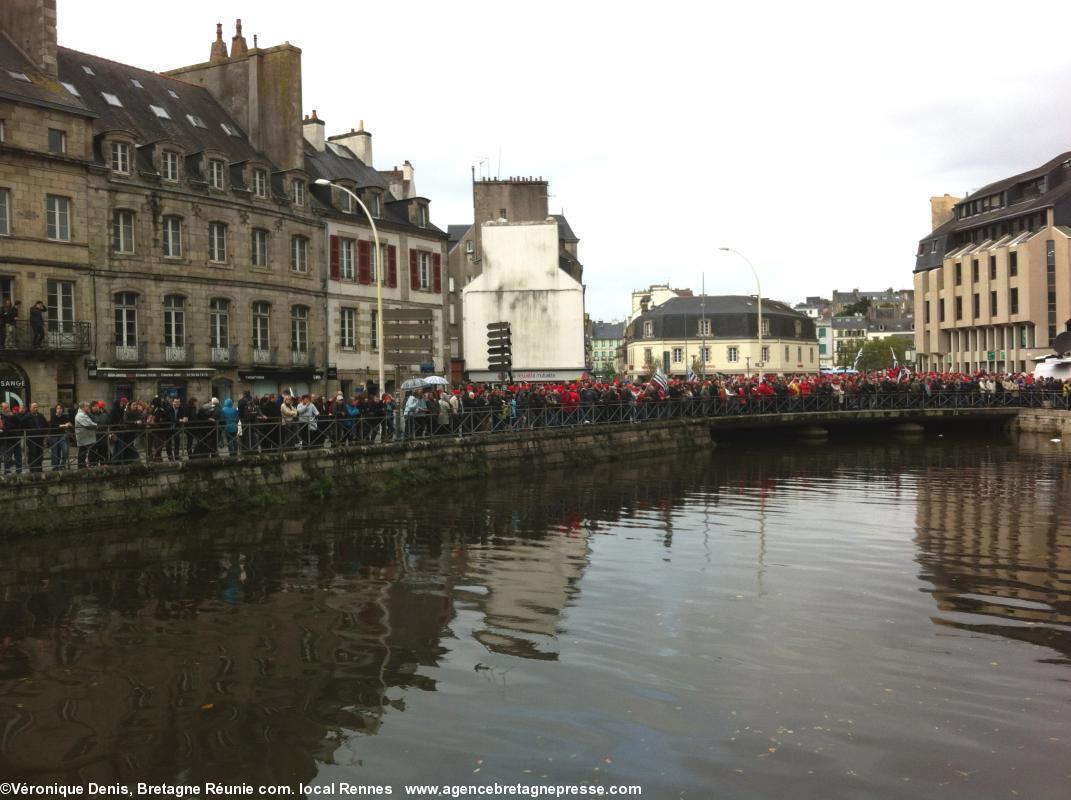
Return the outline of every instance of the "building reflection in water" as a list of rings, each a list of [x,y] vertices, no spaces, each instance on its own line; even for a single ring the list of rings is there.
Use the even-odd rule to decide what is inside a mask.
[[[418,502],[315,514],[192,520],[135,531],[83,533],[0,546],[0,772],[4,777],[69,782],[220,780],[288,784],[311,781],[348,736],[374,734],[404,707],[407,690],[435,691],[437,669],[449,654],[460,609],[472,610],[480,619],[470,634],[491,653],[543,661],[557,660],[566,610],[579,599],[594,540],[606,528],[642,517],[658,522],[645,528],[669,556],[682,509],[703,514],[687,531],[701,536],[728,501],[748,511],[750,530],[767,535],[767,502],[787,480],[801,493],[793,503],[835,495],[838,475],[882,481],[907,503],[917,494],[917,553],[939,609],[934,621],[1047,645],[1068,658],[1071,648],[1067,635],[1070,562],[1067,467],[1008,445],[984,448],[908,441],[724,451],[618,464],[521,483],[468,485],[465,492],[422,496]],[[761,581],[762,558],[753,565]]]

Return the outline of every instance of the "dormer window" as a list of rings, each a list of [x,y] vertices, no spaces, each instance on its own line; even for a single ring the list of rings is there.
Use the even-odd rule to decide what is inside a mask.
[[[428,223],[428,207],[420,203],[418,206],[418,223],[420,227],[427,227]]]
[[[117,95],[105,92],[101,92],[101,95],[110,106],[121,108],[124,106]]]
[[[130,170],[130,145],[123,142],[110,142],[110,165],[113,172],[121,174],[129,174]]]
[[[224,173],[225,165],[223,161],[218,159],[210,159],[208,163],[209,170],[209,182],[212,187],[219,190],[225,189],[224,182]]]
[[[380,217],[380,199],[378,194],[374,192],[369,192],[366,196],[366,205],[370,214],[374,217]]]
[[[292,180],[292,201],[295,206],[304,206],[305,204],[306,187],[304,181],[296,179]]]
[[[711,321],[708,319],[700,319],[698,325],[698,330],[697,332],[699,336],[711,336]]]
[[[654,336],[653,328],[653,321],[646,321],[644,324],[643,333],[644,337],[649,338]]]
[[[264,198],[268,196],[268,172],[262,169],[254,169],[253,174],[253,192],[256,197]]]
[[[341,210],[345,213],[354,213],[355,210],[353,198],[347,191],[342,191],[339,193],[340,197],[340,201],[339,205]]]
[[[161,163],[160,167],[161,177],[167,181],[177,182],[179,179],[179,154],[174,151],[164,151],[161,155]]]

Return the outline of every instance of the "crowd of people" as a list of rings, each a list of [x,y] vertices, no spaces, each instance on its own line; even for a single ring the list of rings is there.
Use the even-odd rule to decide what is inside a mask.
[[[456,388],[430,387],[413,390],[398,402],[391,394],[359,391],[350,397],[274,394],[255,397],[246,391],[236,402],[158,397],[147,401],[120,399],[109,408],[102,402],[84,401],[74,410],[57,404],[46,417],[36,402],[25,408],[0,402],[0,463],[4,474],[43,471],[46,461],[50,469],[87,468],[110,463],[155,462],[214,458],[242,453],[383,442],[435,436],[491,433],[503,430],[649,420],[669,417],[893,407],[908,408],[926,405],[1071,407],[1071,382],[1016,373],[911,373],[904,369],[837,375],[715,376],[685,380],[656,379],[643,382],[585,380],[559,384],[462,385]]]

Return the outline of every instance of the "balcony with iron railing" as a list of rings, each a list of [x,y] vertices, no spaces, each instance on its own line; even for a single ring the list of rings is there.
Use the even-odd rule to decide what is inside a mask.
[[[252,347],[252,363],[255,365],[275,365],[278,361],[277,353],[278,349],[276,346],[266,345],[261,345],[254,343]]]
[[[239,350],[237,345],[217,345],[209,347],[209,360],[212,365],[217,366],[228,366],[237,364],[239,361]]]
[[[309,366],[315,363],[315,347],[310,347],[306,345],[304,349],[291,349],[291,365],[296,366]]]
[[[194,360],[194,346],[190,344],[186,344],[178,345],[165,343],[162,348],[164,364],[168,365],[185,366],[192,365]]]
[[[125,365],[134,365],[147,363],[147,346],[145,343],[129,344],[122,344],[116,343],[114,346],[114,359],[115,363]]]
[[[66,354],[85,353],[90,351],[90,323],[59,320],[49,320],[44,327],[34,331],[30,320],[19,320],[12,324],[0,326],[0,350],[25,355],[37,355],[43,357]]]

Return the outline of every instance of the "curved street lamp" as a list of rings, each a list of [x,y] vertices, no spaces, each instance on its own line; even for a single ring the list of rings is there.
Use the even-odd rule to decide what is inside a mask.
[[[317,185],[333,187],[347,193],[364,213],[371,227],[374,243],[373,263],[376,267],[376,296],[377,310],[376,333],[378,356],[378,390],[381,397],[385,390],[383,319],[382,290],[383,266],[380,256],[380,244],[377,229],[373,218],[366,206],[354,192],[343,186],[321,177],[313,182]]]
[[[761,287],[758,274],[750,260],[738,251],[728,247],[720,247],[719,250],[735,254],[745,261],[751,270],[755,278],[757,293],[758,333],[758,340],[760,352],[757,365],[765,366],[763,359],[763,327],[762,306]]]

